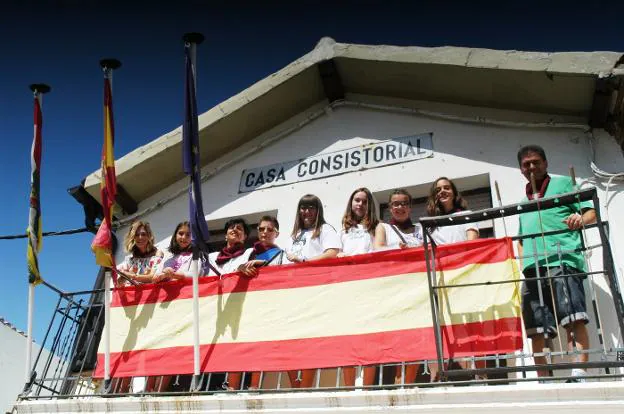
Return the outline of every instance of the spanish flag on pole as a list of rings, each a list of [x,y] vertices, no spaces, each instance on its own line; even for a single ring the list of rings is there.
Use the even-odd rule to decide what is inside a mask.
[[[31,154],[31,187],[30,198],[29,223],[27,231],[28,239],[27,255],[28,263],[29,283],[36,285],[42,282],[38,264],[38,259],[37,255],[41,249],[42,241],[42,226],[40,202],[40,175],[42,148],[42,136],[41,132],[43,123],[42,119],[41,98],[40,92],[35,89],[34,106],[34,135]]]
[[[96,263],[101,266],[115,268],[115,263],[112,248],[112,212],[115,201],[116,193],[116,179],[114,161],[114,129],[111,84],[111,69],[105,67],[104,92],[104,140],[102,154],[101,189],[101,201],[104,217],[96,235],[92,243],[91,247],[96,256]]]

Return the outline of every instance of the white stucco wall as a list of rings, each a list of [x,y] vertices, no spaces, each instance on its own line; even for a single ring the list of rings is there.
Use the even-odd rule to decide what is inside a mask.
[[[459,122],[417,115],[348,107],[340,107],[329,111],[282,139],[223,169],[203,183],[204,209],[211,229],[220,229],[225,218],[276,211],[282,230],[277,242],[282,244],[288,239],[294,221],[297,200],[307,192],[319,196],[324,204],[326,220],[338,228],[349,195],[356,187],[366,186],[379,195],[399,186],[409,188],[416,197],[425,195],[429,184],[442,174],[451,178],[478,176],[491,186],[495,204],[494,181],[498,182],[504,204],[516,203],[523,197],[525,181],[518,168],[516,154],[523,145],[534,143],[544,146],[548,157],[550,174],[568,175],[570,165],[574,166],[578,182],[585,181],[598,187],[603,218],[610,220],[612,243],[621,285],[624,263],[624,218],[615,212],[624,211],[623,185],[611,186],[609,209],[605,209],[604,182],[594,180],[590,166],[592,152],[587,132],[577,128],[538,128],[493,126],[486,123]],[[374,141],[433,131],[434,157],[426,159],[288,185],[238,194],[239,183],[243,169],[258,167],[352,147]],[[177,222],[188,216],[188,200],[186,194],[143,217],[150,222],[157,238],[164,248]],[[624,158],[614,139],[603,131],[594,131],[596,162],[604,171],[624,171]],[[605,281],[598,277],[595,284],[603,321],[607,331],[606,346],[614,346],[617,341],[614,331],[615,319]],[[257,138],[238,151],[245,151],[297,123],[308,114],[303,113]],[[140,210],[150,206],[187,185],[187,180],[182,180],[141,203]],[[204,174],[232,160],[237,154],[231,153],[203,169]],[[506,119],[514,119],[514,113],[506,111],[481,112],[484,117],[505,115]],[[507,220],[508,235],[517,234],[517,216]],[[601,253],[597,251],[592,254],[592,266],[595,271],[601,266]],[[496,220],[496,236],[504,236],[502,221]],[[517,120],[531,121],[532,114],[518,113]],[[590,241],[597,241],[596,232],[590,231]],[[533,116],[537,122],[545,118],[542,114]],[[320,110],[325,104],[321,103],[309,112]],[[438,110],[445,107],[435,104]],[[123,229],[119,235],[126,235]]]
[[[24,379],[24,375],[26,360],[27,339],[24,335],[1,323],[0,324],[0,413],[9,412],[15,403],[18,395],[22,391],[25,384]],[[50,353],[45,348],[36,369],[39,378],[40,377],[42,368]],[[33,347],[33,363],[40,350],[40,345],[34,342]],[[49,373],[53,373],[58,365],[59,358],[54,357]],[[48,391],[43,391],[40,395],[49,395]]]

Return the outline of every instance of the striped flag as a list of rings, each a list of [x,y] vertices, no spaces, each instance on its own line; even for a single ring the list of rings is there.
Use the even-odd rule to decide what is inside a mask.
[[[185,174],[190,175],[189,192],[189,208],[192,240],[194,245],[204,252],[208,251],[207,241],[209,240],[209,232],[204,214],[201,190],[199,140],[197,106],[196,103],[196,91],[195,68],[192,56],[192,44],[186,42],[185,47],[185,115],[183,127],[183,166]]]
[[[104,216],[97,233],[92,243],[91,247],[96,257],[96,263],[101,266],[108,267],[114,269],[115,263],[113,254],[112,229],[112,224],[113,206],[115,202],[116,192],[116,180],[114,160],[114,131],[113,108],[110,75],[110,69],[105,70],[104,89],[104,139],[102,153],[101,182],[100,193]]]
[[[250,279],[236,274],[227,275],[220,281],[218,277],[201,278],[199,284],[199,307],[201,371],[206,372],[273,371],[373,364],[436,359],[436,349],[424,252],[422,248],[377,252],[363,255],[290,265],[262,267],[258,277]],[[522,348],[517,266],[511,252],[511,238],[499,239],[483,239],[438,247],[436,253],[437,285],[454,285],[438,291],[444,358],[474,356],[511,352]],[[113,293],[111,308],[111,366],[115,377],[153,375],[189,374],[193,372],[192,285],[190,279],[179,282],[123,288]],[[96,376],[102,376],[103,354],[100,348]],[[488,281],[506,281],[510,283],[487,285]],[[455,285],[484,283],[480,286],[460,287]]]
[[[36,285],[42,283],[37,256],[41,249],[42,245],[42,224],[40,202],[40,176],[42,149],[42,124],[43,126],[41,103],[41,95],[35,91],[34,106],[34,134],[31,153],[31,187],[30,198],[29,221],[27,232],[28,237],[27,256],[28,263],[29,283]]]

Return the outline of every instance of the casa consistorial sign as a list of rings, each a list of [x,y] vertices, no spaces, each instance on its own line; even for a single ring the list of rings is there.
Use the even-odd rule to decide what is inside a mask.
[[[298,182],[318,179],[346,173],[374,168],[417,160],[433,156],[432,133],[421,134],[395,138],[350,148],[328,153],[324,153],[296,160],[243,170],[241,177],[239,188],[240,193],[253,191],[259,189],[290,184]]]

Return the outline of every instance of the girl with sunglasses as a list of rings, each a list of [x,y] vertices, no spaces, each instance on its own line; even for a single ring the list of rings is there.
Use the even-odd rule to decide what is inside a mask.
[[[321,200],[313,194],[306,194],[298,202],[296,217],[288,246],[285,250],[288,261],[298,263],[337,257],[341,247],[340,239],[335,229],[325,222]],[[298,371],[289,371],[288,374],[292,388],[310,388],[313,383],[316,369],[306,369],[300,371],[300,377]]]
[[[306,194],[299,201],[297,209],[296,218],[291,235],[291,239],[289,244],[285,250],[287,258],[290,262],[297,263],[336,257],[341,247],[339,236],[334,228],[325,221],[323,213],[323,207],[320,199],[313,194]]]

